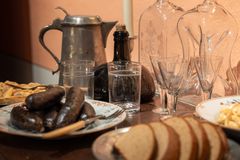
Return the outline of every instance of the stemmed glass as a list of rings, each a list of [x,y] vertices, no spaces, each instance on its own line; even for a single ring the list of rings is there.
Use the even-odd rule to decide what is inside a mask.
[[[177,111],[176,105],[177,105],[178,98],[179,92],[182,86],[184,77],[186,77],[188,71],[189,65],[189,61],[188,61],[177,56],[178,57],[172,57],[160,59],[159,60],[158,64],[159,68],[161,77],[162,75],[163,84],[166,88],[168,92],[168,94],[172,96],[171,98],[171,102],[170,103],[174,113]]]
[[[156,79],[157,83],[158,83],[157,86],[160,94],[160,98],[161,102],[160,103],[162,107],[158,106],[158,108],[154,108],[152,111],[155,113],[162,114],[160,115],[165,115],[169,114],[168,106],[167,101],[167,89],[164,82],[163,83],[163,79],[160,73],[159,67],[158,64],[160,56],[158,55],[150,55],[150,59],[152,66]]]
[[[219,56],[209,55],[203,55],[205,56],[193,58],[194,66],[195,66],[199,82],[203,92],[203,100],[206,100],[211,98],[212,94],[213,86],[217,76],[223,60],[223,57]]]

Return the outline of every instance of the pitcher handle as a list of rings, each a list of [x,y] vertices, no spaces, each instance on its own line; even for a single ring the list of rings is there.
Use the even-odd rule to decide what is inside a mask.
[[[60,63],[60,61],[56,56],[46,45],[44,41],[44,36],[47,31],[52,30],[58,30],[62,32],[63,31],[61,25],[61,19],[55,19],[52,24],[45,27],[41,29],[39,36],[39,41],[43,48],[48,51],[53,58],[56,62],[58,64],[58,68],[54,71],[51,72],[54,74],[60,70],[61,61]]]

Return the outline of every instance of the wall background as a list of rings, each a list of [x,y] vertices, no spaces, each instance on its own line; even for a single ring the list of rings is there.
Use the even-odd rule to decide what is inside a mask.
[[[99,15],[103,20],[108,21],[117,20],[121,23],[123,23],[122,12],[122,0],[41,0],[34,0],[22,1],[8,0],[1,5],[0,17],[3,25],[0,26],[0,59],[1,74],[0,79],[1,81],[9,79],[21,82],[32,81],[38,81],[44,83],[55,83],[57,78],[51,76],[51,70],[55,69],[57,65],[47,52],[43,49],[38,41],[38,35],[41,28],[46,25],[51,24],[54,19],[59,17],[63,19],[64,15],[60,10],[54,9],[59,6],[64,7],[71,15]],[[157,0],[133,0],[134,32],[137,36],[138,28],[138,21],[141,14],[145,9]],[[52,31],[45,35],[46,40],[45,40],[49,47],[59,58],[61,51],[61,33],[57,31]],[[239,25],[240,23],[240,0],[217,0],[221,4],[237,18]],[[187,10],[202,2],[202,0],[170,0],[174,3]],[[106,51],[108,61],[112,61],[113,49],[113,29],[110,33],[108,39]],[[234,65],[240,59],[239,52],[240,44],[239,37],[233,51]],[[137,40],[135,40],[135,46],[132,55],[132,59],[136,60],[138,56],[138,51]],[[24,68],[22,62],[27,64]],[[5,61],[4,65],[1,61]],[[10,67],[14,67],[10,71]],[[25,79],[26,75],[30,75]],[[19,60],[21,63],[18,64]]]
[[[58,6],[65,8],[70,14],[75,15],[99,15],[103,20],[108,21],[118,20],[120,24],[123,23],[123,17],[122,8],[123,0],[87,0],[60,0],[56,1],[52,0],[35,0],[33,1],[29,0],[30,13],[31,38],[32,40],[32,62],[46,68],[51,69],[57,67],[53,60],[50,56],[40,45],[38,41],[38,35],[41,28],[46,25],[52,23],[52,20],[58,17],[64,18],[62,17],[66,16],[59,10],[54,9]],[[145,9],[157,0],[133,0],[133,14],[134,32],[136,36],[138,33],[138,21],[141,14]],[[57,31],[52,31],[46,35],[46,42],[52,50],[56,53],[59,58],[61,49],[61,34]],[[112,61],[113,49],[113,32],[115,28],[109,33],[108,41],[106,51],[108,61]],[[173,0],[173,2],[182,6],[187,9],[189,9],[202,1],[196,0],[187,3],[182,0]],[[134,50],[132,54],[132,59],[136,61],[138,52],[137,40],[135,40],[135,45]]]
[[[122,0],[87,0],[89,1],[83,0],[60,0],[56,1],[42,0],[35,0],[33,1],[29,1],[30,11],[31,32],[32,46],[32,52],[34,53],[32,58],[32,62],[41,66],[45,67],[49,69],[56,67],[56,66],[49,54],[46,54],[46,51],[39,45],[38,41],[38,37],[39,31],[43,26],[51,23],[53,19],[59,17],[63,18],[65,15],[59,10],[55,10],[56,6],[60,6],[66,9],[70,14],[75,15],[98,15],[105,21],[112,21],[116,20],[123,24],[122,11]],[[46,42],[52,50],[60,57],[61,47],[61,35],[58,31],[54,31],[46,34]],[[143,10],[147,7],[145,6],[152,4],[155,0],[133,0],[134,10],[134,31],[137,35],[137,28],[138,18]],[[106,51],[108,61],[112,60],[113,50],[113,32],[115,28],[113,28],[109,35],[108,40]],[[135,47],[133,57],[134,60],[137,56],[137,47]]]

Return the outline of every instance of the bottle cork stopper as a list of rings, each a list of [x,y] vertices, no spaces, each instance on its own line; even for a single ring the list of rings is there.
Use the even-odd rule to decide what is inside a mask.
[[[126,26],[123,24],[120,24],[116,25],[116,31],[126,31]]]

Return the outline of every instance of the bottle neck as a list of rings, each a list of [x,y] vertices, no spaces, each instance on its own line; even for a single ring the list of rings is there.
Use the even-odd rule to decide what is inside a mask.
[[[113,61],[131,61],[130,56],[129,39],[129,35],[127,31],[115,31],[114,34],[114,54]]]

